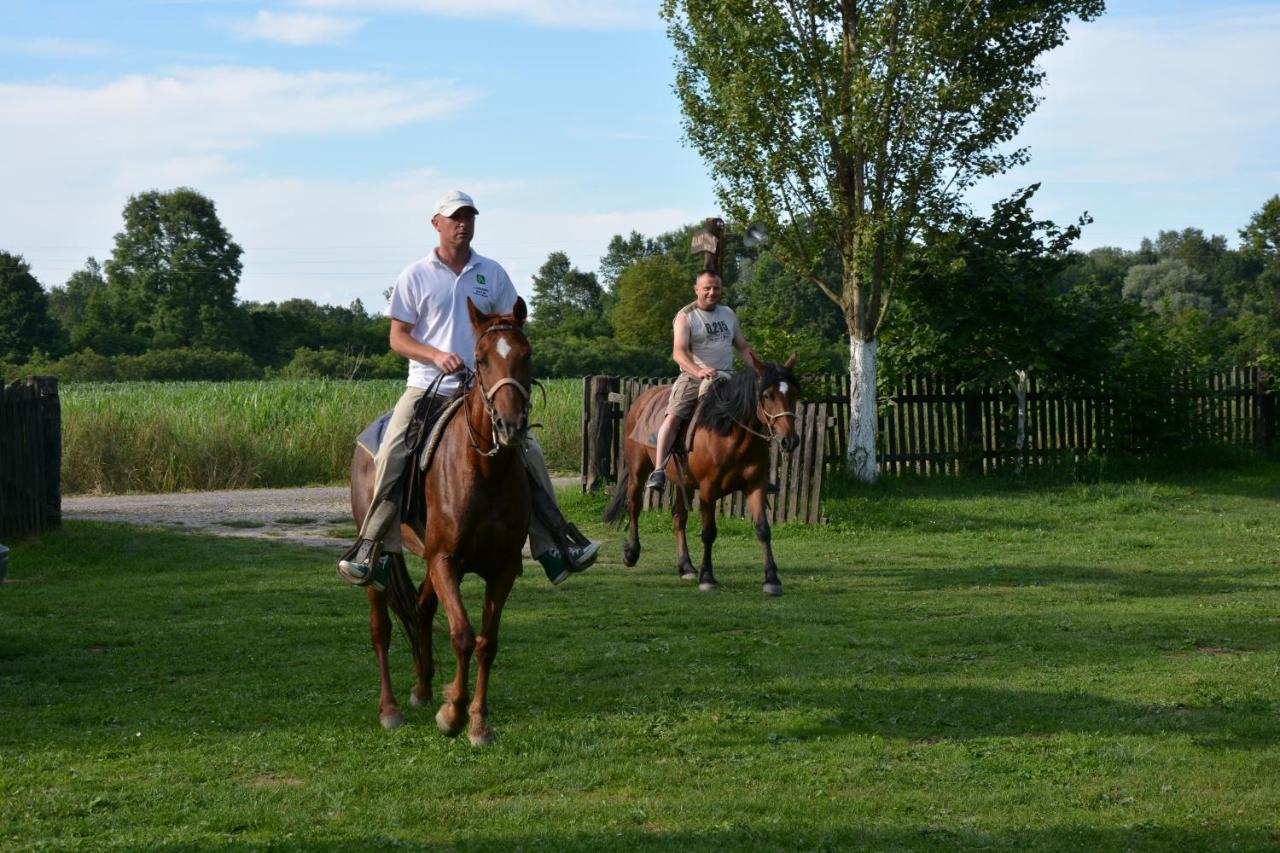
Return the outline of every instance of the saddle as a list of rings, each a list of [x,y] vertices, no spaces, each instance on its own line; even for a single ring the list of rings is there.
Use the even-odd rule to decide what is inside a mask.
[[[429,393],[424,395],[416,405],[412,419],[405,433],[405,443],[414,449],[411,457],[419,460],[418,464],[408,464],[392,494],[399,494],[401,521],[409,525],[421,537],[425,532],[425,504],[419,481],[429,463],[430,454],[438,444],[443,427],[462,402],[463,398],[460,390],[451,396],[440,396]],[[385,434],[392,412],[388,411],[366,428],[357,439],[357,444],[366,452],[375,457],[385,438]]]
[[[430,467],[443,436],[445,428],[464,403],[465,389],[461,388],[450,398],[427,394],[419,400],[404,440],[414,449],[411,458],[416,459],[416,464],[407,465],[397,486],[400,496],[400,520],[416,532],[420,539],[425,536],[427,509],[422,481]],[[571,546],[587,546],[591,541],[561,514],[553,496],[547,493],[533,476],[526,471],[530,486],[531,510],[547,528],[565,560],[572,565]],[[386,427],[392,413],[387,412],[363,431],[357,439],[359,446],[374,457],[385,436]]]

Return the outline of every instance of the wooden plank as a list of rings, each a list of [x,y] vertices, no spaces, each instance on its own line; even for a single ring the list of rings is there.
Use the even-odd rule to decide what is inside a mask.
[[[811,470],[809,509],[804,521],[810,524],[822,524],[821,505],[821,491],[826,462],[820,455],[816,455]],[[812,413],[813,428],[820,436],[826,431],[829,418],[827,404],[823,403],[817,405]],[[815,450],[820,454],[825,445],[821,445],[815,442]]]

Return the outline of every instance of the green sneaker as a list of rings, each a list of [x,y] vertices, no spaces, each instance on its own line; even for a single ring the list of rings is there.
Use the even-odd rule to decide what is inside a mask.
[[[571,558],[577,567],[573,569],[558,549],[553,548],[538,556],[538,561],[542,564],[548,580],[554,585],[560,585],[571,573],[584,571],[595,563],[600,547],[599,543],[592,542],[584,546],[575,546],[570,549]]]
[[[374,550],[374,543],[370,540],[361,540],[353,550],[353,553],[339,560],[336,571],[344,581],[355,586],[369,586],[379,591],[385,590],[385,585],[389,572],[390,555],[383,555],[378,559],[376,568],[371,564]]]

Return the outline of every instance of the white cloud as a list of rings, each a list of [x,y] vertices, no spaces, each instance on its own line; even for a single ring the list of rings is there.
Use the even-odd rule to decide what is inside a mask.
[[[252,147],[272,138],[297,135],[372,132],[453,114],[473,97],[449,80],[396,81],[374,74],[319,72],[292,73],[263,68],[221,67],[178,70],[167,74],[129,76],[96,88],[49,84],[0,84],[0,113],[23,133],[0,135],[0,175],[12,180],[34,170],[69,177],[78,173],[143,169],[196,156],[206,158]]]
[[[0,38],[0,53],[12,53],[49,59],[79,59],[105,56],[114,53],[113,49],[101,42],[51,37],[30,37],[6,36]]]
[[[453,0],[295,0],[302,6],[370,12],[410,13],[465,18],[517,18],[540,26],[590,29],[654,29],[660,25],[657,0],[470,0],[464,3]]]
[[[1158,229],[1193,225],[1225,233],[1241,226],[1250,211],[1236,208],[1255,184],[1258,205],[1274,190],[1275,139],[1280,137],[1280,109],[1274,83],[1280,76],[1280,16],[1274,9],[1222,9],[1213,13],[1109,18],[1072,27],[1068,43],[1044,58],[1047,80],[1043,103],[1027,122],[1016,143],[1031,146],[1032,163],[979,187],[972,195],[979,206],[1033,180],[1044,182],[1035,204],[1038,213],[1066,223],[1087,208],[1098,221],[1085,231],[1084,245],[1115,244],[1133,247],[1143,235],[1153,236]]]
[[[119,213],[129,195],[146,189],[193,185],[221,203],[215,188],[237,185],[248,171],[244,156],[267,141],[308,138],[332,134],[365,134],[450,116],[475,97],[449,80],[398,81],[374,74],[313,72],[289,73],[263,68],[224,67],[176,70],[165,74],[128,76],[103,85],[81,87],[59,84],[0,84],[0,115],[23,132],[0,134],[0,185],[5,186],[5,204],[0,205],[0,248],[25,254],[44,284],[59,284],[91,254],[102,256],[119,224]]]
[[[461,187],[475,198],[480,209],[474,249],[501,262],[527,301],[533,293],[529,280],[552,251],[565,250],[579,269],[594,270],[612,235],[637,230],[649,234],[660,233],[698,219],[691,211],[674,208],[646,210],[575,210],[575,197],[543,181],[504,181],[447,173],[442,169],[428,168],[377,180],[351,181],[308,181],[288,179],[214,181],[210,189],[225,225],[245,248],[244,271],[239,293],[241,298],[262,301],[304,296],[326,304],[346,304],[359,297],[370,311],[385,308],[381,295],[408,263],[428,253],[438,242],[429,220],[433,202],[446,191]],[[548,206],[546,199],[559,199],[555,207]]]
[[[336,42],[356,31],[364,25],[364,21],[360,20],[308,14],[278,14],[263,10],[259,12],[253,19],[236,23],[235,30],[242,38],[263,40],[301,46]]]

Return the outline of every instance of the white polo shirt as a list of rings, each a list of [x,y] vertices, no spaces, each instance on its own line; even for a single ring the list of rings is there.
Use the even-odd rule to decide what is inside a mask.
[[[475,341],[467,306],[468,296],[480,311],[487,314],[510,313],[518,296],[506,271],[496,262],[474,252],[460,275],[455,276],[452,270],[438,258],[434,249],[431,254],[411,264],[402,271],[393,289],[387,313],[390,318],[413,324],[412,335],[418,341],[441,350],[455,353],[473,370]],[[442,371],[435,365],[410,359],[407,384],[414,387],[429,388]],[[459,380],[456,374],[444,378],[438,392],[446,394],[458,389]]]

